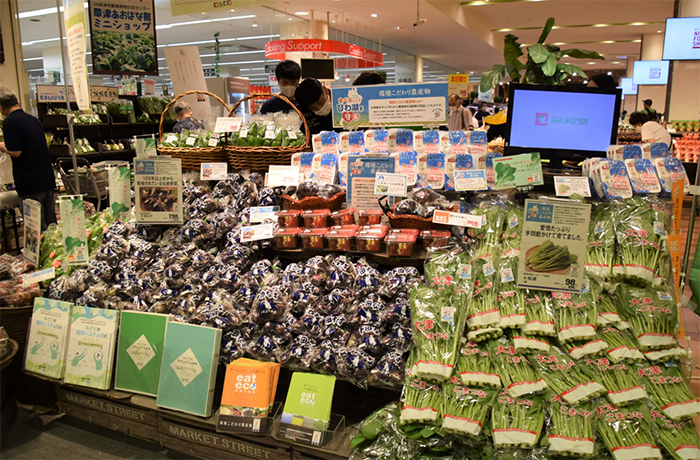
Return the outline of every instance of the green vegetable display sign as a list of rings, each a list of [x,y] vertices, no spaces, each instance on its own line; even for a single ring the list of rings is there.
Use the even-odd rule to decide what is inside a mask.
[[[59,204],[61,219],[62,236],[65,256],[63,261],[69,266],[86,265],[89,260],[88,244],[86,230],[86,221],[83,198],[79,197],[67,196],[60,199]]]
[[[155,12],[153,0],[89,0],[89,7],[93,66],[93,74],[146,75],[158,75],[155,28]]]
[[[524,288],[571,292],[581,292],[583,285],[585,259],[591,208],[589,204],[569,203],[559,203],[526,199],[524,219],[522,231],[521,256],[519,262],[517,280],[518,287]]]
[[[109,188],[110,206],[115,216],[119,216],[123,213],[127,213],[131,207],[131,169],[128,167],[114,167],[109,169],[108,174]]]
[[[494,158],[493,160],[495,179],[494,189],[502,189],[518,187],[541,185],[544,183],[543,178],[540,154],[536,152],[508,157]]]

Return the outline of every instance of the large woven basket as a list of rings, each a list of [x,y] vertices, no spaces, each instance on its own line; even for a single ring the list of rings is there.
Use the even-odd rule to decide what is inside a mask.
[[[309,150],[310,134],[305,118],[302,113],[286,97],[276,94],[258,94],[245,97],[236,103],[232,108],[230,112],[231,117],[240,104],[254,98],[263,97],[276,97],[287,103],[299,115],[304,127],[304,133],[306,137],[306,142],[303,146],[285,147],[268,147],[262,146],[258,147],[226,146],[229,162],[234,170],[247,170],[259,172],[264,172],[268,171],[270,165],[290,165],[292,154]]]
[[[396,206],[396,203],[389,212],[385,212],[389,220],[391,228],[411,228],[420,230],[443,229],[449,228],[446,225],[432,222],[432,219],[430,219],[412,215],[400,214],[394,214],[393,210]],[[453,212],[458,210],[456,206],[446,210]]]
[[[202,163],[223,162],[227,161],[226,153],[223,147],[206,147],[202,148],[182,147],[170,147],[158,145],[156,150],[161,154],[181,159],[182,170],[190,170],[199,171]],[[163,128],[167,113],[177,100],[188,95],[195,94],[203,94],[214,98],[224,106],[227,112],[229,108],[223,100],[215,94],[206,91],[194,90],[190,90],[182,93],[175,97],[165,108],[161,116],[159,127],[159,142],[163,141]]]

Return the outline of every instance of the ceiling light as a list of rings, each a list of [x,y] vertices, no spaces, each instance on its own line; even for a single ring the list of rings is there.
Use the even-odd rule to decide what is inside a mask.
[[[397,30],[401,28],[399,26],[398,25],[396,28]]]
[[[586,84],[588,83],[588,80],[584,80],[583,83]]]
[[[258,23],[254,21],[252,24],[252,27],[258,27]]]
[[[43,59],[43,57],[37,57],[33,58],[26,58],[22,60],[25,62],[30,61],[39,60]]]
[[[566,80],[569,82],[572,80],[570,78]]]
[[[609,71],[608,73],[607,71],[607,75],[611,76],[612,74],[613,73]]]
[[[573,76],[577,76],[578,75],[575,71],[572,75]]]
[[[590,65],[594,65],[596,63],[594,62],[589,62],[586,64]]]
[[[290,17],[290,18],[287,19],[290,21],[292,21],[294,19]],[[333,22],[335,22],[334,20]]]
[[[225,18],[209,19],[168,24],[155,25],[156,30],[169,29],[173,27],[182,26],[202,24],[208,23],[225,21],[241,19],[245,19],[256,18],[256,15],[243,15],[241,16],[229,17]]]
[[[657,33],[661,33],[663,31],[659,30],[658,29]]]
[[[303,11],[301,12],[295,12],[295,14],[300,16],[304,16],[310,14],[307,12]]]
[[[235,12],[235,9],[231,9],[230,12]]]
[[[627,59],[628,56],[622,55],[618,56],[615,56],[619,59]]]
[[[371,14],[371,17],[375,18],[379,15],[376,14]]]

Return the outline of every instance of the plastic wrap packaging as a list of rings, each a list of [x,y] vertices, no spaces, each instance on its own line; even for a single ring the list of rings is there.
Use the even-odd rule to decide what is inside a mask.
[[[489,341],[487,346],[490,358],[499,376],[504,387],[511,396],[516,398],[541,393],[547,386],[545,380],[539,377],[527,359],[523,356],[518,355],[515,349],[510,343],[506,337],[502,337],[496,340]]]
[[[595,447],[596,408],[594,402],[588,402],[572,407],[561,398],[558,394],[548,390],[543,396],[544,405],[549,415],[546,425],[546,436],[541,443],[548,446],[548,453],[554,455],[581,458],[589,458],[594,456]]]
[[[652,365],[641,363],[634,367],[637,376],[646,390],[654,404],[668,417],[675,421],[682,421],[700,415],[700,402],[690,389],[682,374],[679,364],[671,362],[666,364]]]
[[[585,340],[574,340],[562,345],[565,350],[573,359],[578,360],[582,359],[600,357],[604,356],[608,348],[608,344],[596,332],[595,336]]]
[[[489,353],[485,345],[472,342],[466,342],[461,348],[455,373],[461,380],[462,385],[470,387],[486,387],[499,388],[502,384],[499,376],[489,357]]]
[[[398,387],[402,386],[405,372],[405,363],[401,354],[394,352],[388,352],[378,361],[376,367],[372,369],[367,383],[373,386],[387,386]]]
[[[590,340],[596,337],[596,326],[597,322],[596,305],[595,301],[599,294],[598,284],[588,279],[584,279],[582,286],[582,290],[581,294],[564,292],[552,292],[552,301],[554,306],[555,318],[558,339],[561,343],[565,343],[576,340]]]
[[[591,358],[584,361],[594,375],[597,381],[604,385],[607,391],[607,396],[611,403],[618,407],[622,407],[631,404],[642,402],[648,398],[648,395],[637,379],[632,368],[623,363],[617,364],[612,363],[608,358]]]
[[[628,331],[622,330],[622,331],[617,328],[608,326],[599,328],[602,338],[607,343],[608,349],[606,352],[606,356],[611,362],[616,364],[621,363],[631,364],[644,361],[644,355],[640,352],[634,339]]]
[[[361,349],[348,347],[337,349],[337,375],[361,388],[366,389],[371,370],[376,366],[376,359]]]
[[[665,417],[658,409],[652,408],[651,412],[652,426],[651,424],[653,434],[659,445],[668,455],[675,460],[692,460],[700,458],[700,440],[697,433],[696,427],[692,421],[678,422]]]
[[[614,297],[610,296],[611,295],[604,291],[599,294],[597,302],[596,301],[597,317],[596,324],[599,326],[618,326],[622,323],[622,319],[619,314],[617,306]]]
[[[621,284],[616,291],[620,312],[624,314],[630,324],[640,350],[644,352],[672,348],[678,345],[675,335],[678,323],[678,309],[674,293],[666,287],[642,288]]]
[[[400,424],[406,424],[418,422],[429,424],[437,423],[443,412],[443,397],[442,388],[438,385],[421,380],[415,378],[412,369],[416,369],[417,364],[413,357],[409,357],[407,364],[406,375],[402,397]],[[412,366],[415,362],[416,366]]]
[[[654,167],[650,159],[626,159],[624,161],[634,193],[638,195],[657,194],[661,192],[661,186]]]
[[[660,253],[660,236],[655,230],[655,214],[646,201],[638,196],[626,201],[625,205],[615,207],[613,217],[615,228],[617,246],[613,267],[613,278],[633,284],[651,285]]]
[[[587,249],[585,263],[586,271],[588,275],[595,278],[601,283],[608,281],[611,277],[612,271],[613,258],[615,250],[615,229],[614,227],[611,208],[609,204],[599,204],[594,206],[593,213],[589,226]]]
[[[514,205],[507,205],[507,208],[504,223],[504,230],[502,234],[502,239],[504,243],[502,254],[506,253],[508,249],[515,249],[519,250],[521,246],[521,237],[524,218],[522,209]]]
[[[605,389],[602,385],[593,379],[588,369],[579,365],[569,356],[556,346],[551,346],[549,352],[535,353],[528,354],[528,360],[538,373],[546,382],[551,390],[559,394],[566,403],[576,405],[587,401],[604,393]]]
[[[443,384],[443,412],[442,427],[445,432],[461,435],[478,436],[497,397],[499,392],[498,388],[472,387],[466,386],[460,378],[456,376]]]
[[[641,404],[636,404],[621,408],[615,406],[602,400],[597,407],[598,417],[596,424],[597,429],[606,447],[612,453],[614,460],[625,460],[662,459],[661,451],[656,445],[652,436],[649,420],[650,416],[648,407]]]
[[[484,255],[471,261],[471,280],[474,286],[471,299],[468,303],[467,316],[468,339],[477,342],[496,338],[503,334],[500,325],[501,316],[497,304],[498,280],[497,267],[491,255]]]
[[[536,444],[542,431],[544,419],[544,414],[541,397],[535,396],[519,399],[514,399],[504,390],[500,390],[492,411],[493,442],[495,447],[524,448],[533,448]]]
[[[473,215],[486,217],[486,224],[479,228],[469,228],[467,234],[474,242],[472,249],[474,257],[480,257],[489,255],[496,256],[501,252],[498,250],[503,232],[503,224],[506,217],[506,213],[499,203],[486,203],[485,201],[484,205],[488,205],[488,207],[479,207],[470,212]]]
[[[500,327],[504,329],[509,328],[518,328],[524,326],[526,322],[524,290],[517,287],[517,274],[519,259],[519,249],[508,249],[500,257],[498,269],[498,294],[496,299],[500,316]]]
[[[543,336],[554,337],[556,334],[551,297],[549,292],[540,290],[526,289],[524,293],[525,307],[525,315],[526,323],[521,329],[525,336]]]

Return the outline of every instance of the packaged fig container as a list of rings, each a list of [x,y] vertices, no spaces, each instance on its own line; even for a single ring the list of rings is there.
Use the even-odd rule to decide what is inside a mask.
[[[386,229],[382,228],[363,230],[357,233],[356,238],[359,250],[365,252],[383,252],[384,238],[386,235]]]
[[[304,212],[301,210],[286,210],[277,212],[278,222],[280,227],[301,227],[302,220],[301,216]]]
[[[422,241],[422,245],[425,250],[431,247],[445,247],[447,244],[451,235],[451,231],[441,230],[424,230],[420,233],[420,237]]]
[[[418,235],[416,233],[406,232],[399,233],[394,233],[386,236],[385,241],[387,249],[387,254],[390,256],[404,257],[412,255],[415,243],[416,243]]]
[[[300,234],[302,241],[302,245],[304,249],[324,249],[326,245],[326,240],[325,238],[328,232],[329,228],[305,228]]]
[[[379,210],[358,210],[359,226],[376,225],[381,224],[381,220],[384,215],[383,211]]]
[[[332,213],[331,216],[335,225],[337,226],[348,225],[353,225],[355,222],[354,216],[355,208],[347,208]]]
[[[274,233],[276,244],[278,248],[290,249],[295,249],[300,247],[300,240],[299,235],[304,229],[300,227],[287,227],[277,229]]]
[[[328,248],[333,251],[348,251],[352,250],[357,230],[354,226],[347,226],[337,230],[329,232],[326,236],[328,244]]]
[[[313,210],[304,211],[302,215],[304,222],[304,227],[309,228],[324,228],[328,227],[328,219],[331,213],[330,209],[319,209]]]

